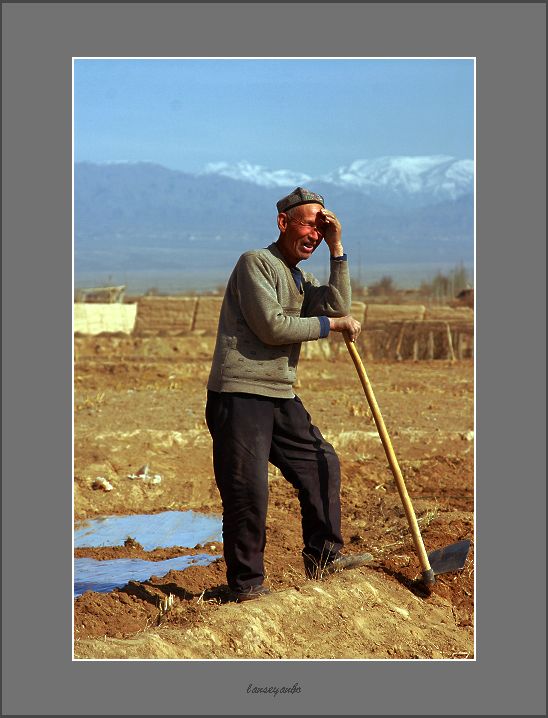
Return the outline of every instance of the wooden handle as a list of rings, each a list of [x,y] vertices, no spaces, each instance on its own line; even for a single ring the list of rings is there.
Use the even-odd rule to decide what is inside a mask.
[[[366,397],[371,410],[391,469],[402,501],[422,570],[429,578],[431,583],[433,580],[433,574],[424,545],[414,510],[395,454],[383,419],[366,372],[358,352],[356,346],[350,339],[347,332],[343,332],[344,339],[357,371]]]

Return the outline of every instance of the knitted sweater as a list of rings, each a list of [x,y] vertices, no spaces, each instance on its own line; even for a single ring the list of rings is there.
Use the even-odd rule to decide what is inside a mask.
[[[350,313],[351,295],[348,262],[331,259],[329,283],[323,287],[311,273],[302,272],[303,280],[299,291],[289,268],[275,243],[266,248],[245,252],[238,261],[230,277],[221,309],[215,349],[207,389],[219,392],[242,392],[282,398],[292,398],[301,342],[319,339],[321,327],[319,316],[344,316]]]

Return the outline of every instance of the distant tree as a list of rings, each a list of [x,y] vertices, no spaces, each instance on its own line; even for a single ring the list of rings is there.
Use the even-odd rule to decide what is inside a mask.
[[[441,302],[445,302],[449,298],[451,294],[450,290],[451,286],[451,280],[449,276],[445,275],[440,272],[438,272],[434,278],[432,284],[432,292],[433,296]]]
[[[470,285],[467,271],[466,270],[462,263],[452,271],[453,291],[453,295],[455,296],[464,289],[470,288]]]
[[[369,285],[368,290],[368,294],[371,296],[384,296],[396,294],[398,290],[397,289],[391,276],[384,276],[377,282]]]
[[[419,294],[439,303],[445,303],[454,299],[457,294],[462,290],[470,286],[467,272],[464,266],[461,264],[450,271],[448,275],[438,272],[431,282],[423,281],[420,286]]]

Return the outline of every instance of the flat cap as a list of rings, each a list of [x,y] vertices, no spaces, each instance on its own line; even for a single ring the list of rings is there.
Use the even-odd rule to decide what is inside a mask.
[[[317,203],[324,206],[324,198],[320,195],[302,187],[296,187],[290,194],[284,197],[277,202],[276,205],[278,212],[284,212],[296,206],[309,203]]]

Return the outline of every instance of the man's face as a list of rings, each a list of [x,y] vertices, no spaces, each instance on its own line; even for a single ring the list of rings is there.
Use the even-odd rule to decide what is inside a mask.
[[[321,210],[324,208],[319,204],[308,203],[297,207],[293,210],[292,217],[283,212],[278,215],[278,226],[280,230],[280,236],[277,243],[288,264],[294,266],[298,262],[309,258],[321,242],[323,237]]]

